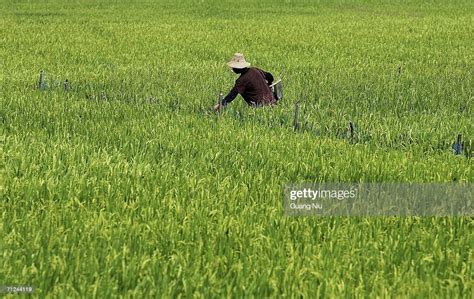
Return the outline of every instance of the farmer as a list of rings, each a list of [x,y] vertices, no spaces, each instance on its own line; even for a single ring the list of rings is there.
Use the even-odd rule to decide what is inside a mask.
[[[234,86],[228,94],[223,100],[221,107],[218,102],[214,107],[215,110],[219,110],[224,106],[231,102],[240,94],[249,106],[258,107],[265,105],[276,105],[276,100],[269,86],[271,85],[274,79],[272,74],[255,67],[250,68],[250,63],[246,62],[243,54],[235,53],[232,59],[227,64],[236,74],[240,74],[240,76],[236,81]]]

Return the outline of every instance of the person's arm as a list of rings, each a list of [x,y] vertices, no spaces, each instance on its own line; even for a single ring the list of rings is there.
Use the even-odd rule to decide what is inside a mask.
[[[271,73],[267,72],[266,72],[262,70],[263,73],[266,81],[267,81],[268,85],[271,85],[273,83],[274,79],[273,75]]]
[[[223,107],[227,106],[227,104],[231,102],[236,98],[238,94],[238,90],[236,86],[235,85],[232,89],[222,101],[222,105]],[[221,103],[217,103],[214,107],[215,110],[221,109],[220,108]]]
[[[238,94],[238,90],[236,86],[234,86],[224,99],[223,98],[222,105],[225,106],[236,98]]]

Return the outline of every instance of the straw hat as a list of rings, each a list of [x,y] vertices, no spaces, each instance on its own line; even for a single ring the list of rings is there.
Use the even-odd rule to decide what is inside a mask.
[[[233,57],[230,62],[227,63],[227,65],[233,68],[240,69],[246,68],[250,66],[250,63],[246,62],[245,58],[244,58],[243,54],[239,53],[235,53]]]

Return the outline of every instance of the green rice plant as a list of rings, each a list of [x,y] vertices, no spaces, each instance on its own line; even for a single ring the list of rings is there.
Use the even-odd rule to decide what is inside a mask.
[[[281,188],[288,183],[319,182],[473,182],[474,174],[470,155],[453,155],[451,146],[459,133],[467,141],[473,139],[472,50],[472,1],[249,1],[167,1],[6,1],[0,2],[2,70],[0,74],[0,212],[0,285],[32,285],[35,297],[195,297],[206,298],[229,297],[335,297],[416,297],[471,298],[473,285],[473,217],[284,217]],[[236,78],[224,64],[238,50],[253,64],[283,78],[285,98],[275,108],[250,109],[239,97],[218,116],[211,109],[220,91],[230,90]],[[293,131],[294,103],[300,101],[300,130]],[[45,70],[47,89],[37,89],[39,70]],[[354,123],[357,139],[348,138],[348,122]],[[67,78],[71,88],[66,93],[63,84]]]

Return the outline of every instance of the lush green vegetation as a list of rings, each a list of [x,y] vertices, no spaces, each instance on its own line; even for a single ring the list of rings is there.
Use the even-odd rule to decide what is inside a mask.
[[[282,188],[285,183],[338,181],[349,182],[473,182],[474,174],[471,159],[451,154],[451,145],[459,132],[467,141],[473,135],[473,2],[465,1],[277,1],[0,1],[0,88],[1,160],[0,285],[34,285],[38,297],[208,297],[315,297],[473,297],[473,217],[288,218],[282,215]],[[243,52],[251,63],[284,78],[285,98],[276,109],[250,109],[237,98],[220,117],[210,110],[220,91],[226,92],[236,79],[224,65],[234,52]],[[301,100],[301,130],[293,132],[293,104]],[[352,143],[347,138],[347,122],[355,123],[358,138]],[[46,71],[46,90],[36,89],[40,69]],[[66,78],[72,83],[67,93],[62,86]]]

